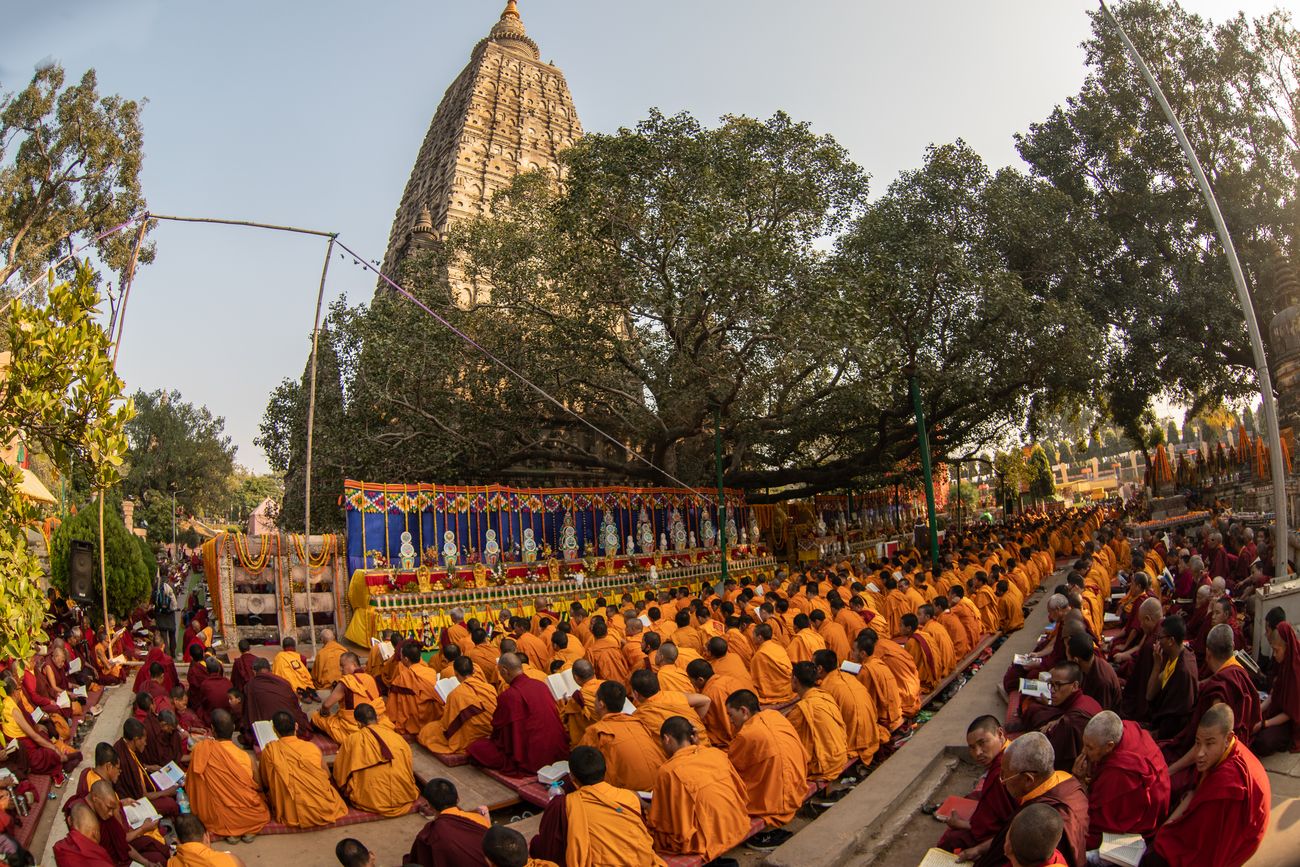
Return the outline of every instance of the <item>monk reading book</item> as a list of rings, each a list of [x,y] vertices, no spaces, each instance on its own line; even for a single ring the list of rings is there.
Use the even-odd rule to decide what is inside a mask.
[[[1149,839],[1168,812],[1170,803],[1170,779],[1164,759],[1150,734],[1135,722],[1122,720],[1112,711],[1101,711],[1088,722],[1083,733],[1083,751],[1074,764],[1073,774],[1088,790],[1089,809],[1088,850],[1096,850],[1100,845],[1103,834],[1138,834]]]
[[[358,730],[347,737],[340,746],[333,765],[333,777],[336,785],[356,808],[390,817],[408,814],[419,795],[414,779],[411,749],[405,739],[390,728],[379,725],[374,709],[366,703],[360,703],[353,710]]]
[[[865,766],[870,765],[880,747],[889,740],[889,732],[878,723],[879,714],[872,696],[857,678],[840,670],[838,656],[829,649],[815,653],[814,660],[818,673],[818,685],[833,698],[839,709],[845,725],[849,761],[859,761]]]
[[[266,745],[260,755],[260,771],[272,812],[277,822],[294,828],[313,828],[332,824],[348,813],[347,807],[336,790],[320,749],[311,742],[297,737],[295,720],[288,712],[280,711],[273,715],[272,722],[278,739]]]
[[[621,683],[606,681],[599,686],[594,698],[595,721],[586,730],[580,745],[597,748],[605,759],[606,777],[611,785],[635,791],[651,791],[659,769],[665,759],[658,741],[649,734],[639,720],[623,712],[627,701],[627,692]]]
[[[253,743],[252,731],[254,722],[272,720],[275,714],[282,711],[289,713],[293,718],[299,737],[311,737],[311,724],[301,707],[297,692],[288,681],[272,673],[270,664],[266,659],[258,658],[253,666],[253,675],[244,688],[242,711],[242,735],[249,746]]]
[[[118,867],[109,852],[100,844],[101,836],[99,819],[88,803],[81,802],[73,806],[70,814],[68,835],[53,845],[53,853],[57,867]]]
[[[402,647],[400,661],[389,680],[387,702],[387,712],[398,733],[414,735],[419,733],[424,726],[441,715],[443,704],[436,691],[439,674],[423,661],[420,645],[411,641]]]
[[[497,706],[498,697],[496,689],[481,677],[470,657],[460,657],[453,664],[453,670],[459,683],[448,695],[445,704],[440,704],[441,716],[426,724],[417,735],[417,740],[432,753],[445,755],[465,752],[469,744],[476,740],[490,736],[493,716]]]
[[[497,708],[493,714],[491,735],[473,742],[466,748],[471,758],[482,766],[512,774],[535,774],[538,769],[566,757],[569,750],[567,734],[560,720],[551,691],[545,683],[523,675],[523,667],[518,655],[503,653],[498,664],[498,672],[507,686],[498,699]]]

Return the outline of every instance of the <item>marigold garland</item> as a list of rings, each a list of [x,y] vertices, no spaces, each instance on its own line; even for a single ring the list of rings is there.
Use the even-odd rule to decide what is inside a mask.
[[[270,557],[272,536],[263,537],[256,560],[250,553],[248,547],[248,538],[244,533],[236,532],[231,534],[233,538],[235,553],[243,570],[251,575],[259,575],[266,567]]]
[[[290,534],[291,545],[300,562],[305,563],[310,569],[319,571],[327,566],[334,554],[337,538],[336,534],[326,534],[322,536],[322,549],[319,557],[313,558],[307,548],[304,538],[301,534]]]

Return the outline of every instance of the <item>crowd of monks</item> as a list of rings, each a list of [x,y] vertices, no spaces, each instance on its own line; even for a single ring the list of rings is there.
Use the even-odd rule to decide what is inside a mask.
[[[904,741],[921,709],[998,636],[1022,628],[1027,598],[1043,587],[1052,628],[1029,659],[1007,671],[1003,684],[1013,705],[1006,721],[986,716],[972,723],[967,737],[973,758],[986,768],[970,819],[954,818],[939,844],[980,865],[1063,863],[1081,867],[1105,834],[1141,833],[1149,842],[1146,864],[1242,864],[1257,847],[1268,821],[1268,783],[1253,752],[1300,748],[1300,663],[1295,632],[1278,611],[1268,615],[1275,681],[1266,704],[1236,654],[1244,639],[1236,599],[1258,585],[1259,565],[1237,568],[1251,552],[1224,528],[1132,545],[1117,513],[1095,509],[1021,516],[1013,524],[949,534],[937,569],[907,548],[869,569],[850,561],[710,587],[661,589],[551,611],[543,598],[529,617],[505,609],[480,622],[455,609],[435,653],[397,635],[383,636],[394,652],[362,660],[327,631],[311,664],[288,637],[271,659],[254,653],[245,641],[230,666],[213,657],[202,628],[187,633],[181,647],[190,664],[182,682],[161,638],[147,652],[133,681],[134,711],[116,743],[100,742],[67,810],[68,838],[60,843],[62,867],[104,863],[163,863],[173,842],[172,866],[240,863],[209,844],[250,842],[271,822],[304,829],[332,825],[353,810],[396,817],[420,808],[433,814],[405,860],[412,864],[658,864],[670,854],[711,860],[742,844],[772,850],[791,835],[784,829],[811,797],[828,805]],[[57,726],[82,710],[59,705],[72,651],[103,684],[126,679],[111,627],[103,637],[67,634],[35,665],[5,673],[2,722],[37,772],[63,775],[80,757]],[[416,788],[410,743],[524,780],[557,761],[569,762],[565,791],[548,801],[538,834],[525,846],[478,811],[462,810],[453,782],[438,777]],[[193,815],[181,815],[175,787],[159,788],[149,773],[173,760],[187,771],[183,788]],[[149,799],[168,825],[128,830],[121,806]],[[1020,697],[1021,678],[1047,680],[1051,701]],[[1016,855],[1016,841],[1034,852],[1059,824],[1051,854],[1036,862]],[[365,845],[352,839],[337,852],[341,863],[368,863]],[[339,745],[331,764],[317,745],[323,736]],[[53,694],[53,710],[35,722],[30,714]],[[573,687],[556,691],[550,676],[567,672]]]
[[[1096,513],[1073,534],[1057,532],[1049,542],[1068,567],[1047,601],[1049,628],[1032,655],[1007,669],[1002,686],[1011,701],[1006,721],[984,716],[971,723],[966,737],[973,760],[988,769],[972,796],[978,801],[970,817],[951,816],[939,845],[982,867],[1009,864],[1093,864],[1106,835],[1138,835],[1145,841],[1144,867],[1245,864],[1259,847],[1269,823],[1270,785],[1257,756],[1300,747],[1300,645],[1281,608],[1268,610],[1264,625],[1271,647],[1268,699],[1262,702],[1259,688],[1266,675],[1251,671],[1237,656],[1245,644],[1239,599],[1256,592],[1272,564],[1262,561],[1249,529],[1221,522],[1161,539],[1147,532],[1135,546],[1121,521]],[[1061,819],[1052,850],[1037,860],[1014,859],[1009,835],[1018,816],[1035,806],[1049,807]],[[1045,681],[1050,699],[1021,696],[1022,679]]]

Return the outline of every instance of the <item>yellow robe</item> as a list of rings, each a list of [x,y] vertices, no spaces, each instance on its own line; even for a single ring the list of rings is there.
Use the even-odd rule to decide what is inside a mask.
[[[577,745],[582,739],[587,727],[596,720],[595,711],[595,693],[605,681],[593,677],[580,687],[577,698],[570,696],[560,703],[559,708],[561,718],[569,734],[571,748]]]
[[[662,725],[668,719],[674,716],[681,716],[692,722],[699,745],[709,746],[709,736],[698,713],[689,704],[685,696],[679,692],[662,690],[638,705],[632,716],[645,727],[648,734],[658,743]]]
[[[331,689],[342,676],[339,661],[342,655],[347,652],[346,647],[337,641],[330,641],[318,649],[312,668],[312,674],[316,687],[322,689]]]
[[[167,867],[234,867],[237,863],[235,858],[229,853],[216,850],[201,842],[180,843],[173,855],[166,861]]]
[[[838,705],[829,693],[817,687],[809,689],[789,711],[787,718],[798,735],[808,755],[808,778],[816,780],[836,780],[848,764],[848,744],[845,723]]]
[[[346,693],[336,712],[327,717],[318,712],[312,715],[311,721],[314,726],[337,743],[342,743],[350,734],[360,731],[353,714],[353,709],[360,703],[370,704],[375,710],[380,725],[392,729],[392,724],[386,713],[386,704],[373,677],[365,673],[357,672],[350,675],[341,675],[339,682],[345,689]]]
[[[826,642],[820,635],[811,628],[805,628],[794,635],[786,649],[791,663],[806,661],[811,661],[816,651],[826,649]]]
[[[195,815],[200,818],[209,832],[217,836],[240,836],[258,833],[270,820],[270,814],[255,777],[252,756],[227,740],[205,739],[195,744],[185,783]]]
[[[315,682],[311,673],[296,650],[292,651],[282,650],[275,657],[272,664],[272,674],[284,678],[296,690],[315,690]]]
[[[407,666],[404,661],[396,670],[390,683],[386,711],[396,730],[405,734],[416,735],[423,727],[441,714],[443,705],[436,692],[435,687],[439,677],[437,672],[422,661]]]
[[[889,740],[889,731],[879,724],[879,713],[874,700],[864,685],[855,678],[841,671],[837,670],[828,673],[819,686],[834,699],[840,710],[846,731],[848,760],[859,759],[865,766],[870,764],[881,744]]]
[[[607,781],[582,787],[565,797],[564,804],[567,823],[567,843],[565,860],[568,867],[661,867],[665,863],[655,854],[653,840],[642,816],[640,800],[634,791],[616,787]]]
[[[757,649],[751,661],[751,674],[760,703],[768,705],[786,703],[793,700],[794,696],[791,685],[792,663],[786,651],[773,641],[768,640],[762,643]]]
[[[742,781],[724,752],[711,747],[689,746],[680,749],[661,767],[656,780],[648,818],[656,850],[667,853],[696,855],[708,862],[741,843],[748,834],[751,823],[747,814]]]
[[[329,771],[325,769],[321,750],[312,743],[293,736],[271,742],[262,752],[260,758],[260,772],[276,821],[291,827],[310,828],[328,825],[342,818],[349,811],[333,785]]]
[[[808,754],[798,734],[788,720],[777,711],[765,710],[751,718],[735,736],[727,753],[743,782],[742,791],[747,799],[747,812],[751,817],[762,819],[768,828],[779,828],[791,821],[804,802],[807,792]]]
[[[390,729],[372,725],[354,732],[341,744],[333,766],[333,776],[336,785],[358,809],[390,817],[408,814],[419,796],[413,774],[411,749],[405,739]]]
[[[659,769],[666,759],[658,738],[651,738],[643,724],[633,717],[622,713],[611,713],[587,727],[580,745],[594,747],[602,753],[606,762],[606,781],[612,785],[637,791],[651,791]]]
[[[472,676],[461,682],[449,695],[440,718],[427,723],[419,732],[417,739],[428,751],[439,754],[450,754],[463,753],[472,741],[491,736],[491,720],[496,708],[498,695],[494,687],[479,677]]]

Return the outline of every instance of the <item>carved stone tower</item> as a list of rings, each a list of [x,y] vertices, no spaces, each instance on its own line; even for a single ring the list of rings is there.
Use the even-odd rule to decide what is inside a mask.
[[[492,195],[523,171],[542,169],[558,174],[558,154],[581,137],[582,131],[565,78],[556,66],[541,62],[539,46],[527,35],[514,0],[510,1],[488,36],[474,47],[469,62],[447,90],[435,114],[418,155],[395,216],[382,269],[391,275],[404,257],[440,240],[451,223],[489,212]],[[485,288],[472,286],[453,272],[450,283],[458,304],[468,307]]]
[[[1290,261],[1279,255],[1272,261],[1272,305],[1276,313],[1270,322],[1268,355],[1275,388],[1278,398],[1279,428],[1291,430],[1293,437],[1300,428],[1300,283]]]

